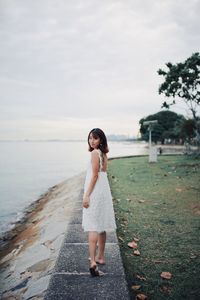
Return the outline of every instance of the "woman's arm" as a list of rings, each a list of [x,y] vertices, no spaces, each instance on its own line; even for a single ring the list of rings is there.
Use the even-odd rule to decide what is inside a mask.
[[[93,190],[95,185],[98,178],[99,166],[99,156],[97,151],[95,150],[93,150],[91,154],[92,172],[92,176],[90,182],[90,183],[86,192],[83,198],[83,206],[86,208],[90,207],[89,206],[89,198]]]

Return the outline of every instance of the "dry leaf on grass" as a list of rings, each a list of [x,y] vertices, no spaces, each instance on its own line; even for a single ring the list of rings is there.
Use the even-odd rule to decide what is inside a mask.
[[[119,236],[118,239],[123,242],[124,242],[124,239],[123,238]]]
[[[163,272],[159,275],[164,279],[168,279],[167,280],[171,279],[172,275],[170,272]]]
[[[141,286],[142,285],[132,285],[131,289],[132,288],[134,290],[139,290]]]
[[[182,192],[184,190],[180,188],[176,188],[177,193],[178,192]]]
[[[135,237],[132,239],[136,242],[140,241],[139,240],[139,239]]]
[[[128,243],[128,247],[131,248],[136,249],[138,246],[136,242],[134,241]]]
[[[144,200],[138,200],[139,203],[144,203],[146,201]]]
[[[137,300],[146,300],[147,298],[148,297],[144,294],[140,293],[141,294],[137,294],[136,299]]]
[[[146,278],[144,276],[137,274],[136,277],[141,280],[144,281],[146,281]]]
[[[140,256],[140,251],[138,250],[134,250],[134,255],[139,256]]]

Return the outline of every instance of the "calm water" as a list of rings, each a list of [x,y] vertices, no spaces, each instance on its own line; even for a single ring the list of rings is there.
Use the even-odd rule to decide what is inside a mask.
[[[50,187],[85,170],[90,154],[87,150],[87,142],[76,141],[74,142],[0,142],[0,233],[1,233],[12,227],[14,222],[22,216],[23,211],[29,204],[38,199],[40,195],[47,191]],[[113,157],[127,155],[147,154],[146,144],[129,142],[109,142],[110,151],[107,157]]]

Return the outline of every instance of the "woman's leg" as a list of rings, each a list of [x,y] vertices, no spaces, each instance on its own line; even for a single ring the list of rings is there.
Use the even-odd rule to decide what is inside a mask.
[[[105,262],[105,253],[104,255],[105,249],[106,237],[106,233],[105,231],[98,234],[98,255],[96,259],[97,262],[104,264]]]
[[[90,262],[91,267],[95,265],[96,265],[95,259],[96,253],[96,249],[98,238],[98,233],[94,231],[90,231],[88,236],[89,246]]]

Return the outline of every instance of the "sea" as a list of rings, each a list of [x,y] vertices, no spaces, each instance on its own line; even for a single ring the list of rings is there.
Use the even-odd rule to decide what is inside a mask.
[[[87,163],[90,157],[90,153],[88,149],[87,141],[1,141],[0,144],[0,235],[3,235],[4,232],[13,228],[16,222],[22,218],[24,211],[31,203],[35,201],[50,188],[55,185],[86,170]],[[148,153],[147,144],[143,142],[125,141],[109,141],[109,149],[108,158],[132,155],[142,155]]]

